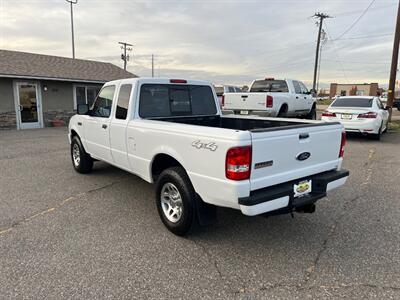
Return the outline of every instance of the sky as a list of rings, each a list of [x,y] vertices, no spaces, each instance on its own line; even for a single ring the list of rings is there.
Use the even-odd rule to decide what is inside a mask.
[[[155,75],[165,77],[192,78],[208,80],[218,84],[234,84],[239,86],[250,83],[253,79],[267,77],[300,79],[310,86],[312,82],[318,28],[312,15],[317,12],[323,12],[333,17],[324,21],[327,40],[323,44],[319,81],[321,87],[327,87],[331,82],[350,83],[377,82],[386,87],[388,81],[398,0],[392,0],[305,0],[223,1],[193,0],[189,1],[79,0],[74,7],[75,44],[76,58],[104,61],[123,66],[119,40],[134,44],[127,70],[140,76],[151,76],[151,54],[155,56]],[[64,0],[0,0],[0,48],[3,49],[72,57],[71,44],[70,5]],[[354,23],[365,12],[358,22]]]

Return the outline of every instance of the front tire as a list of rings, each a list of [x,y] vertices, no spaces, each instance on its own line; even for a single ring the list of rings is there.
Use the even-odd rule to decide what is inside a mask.
[[[72,138],[71,145],[71,157],[73,166],[76,171],[83,174],[86,174],[91,172],[93,167],[93,160],[90,156],[85,150],[80,140],[77,136],[76,136]]]
[[[316,107],[312,107],[312,108],[308,114],[307,113],[306,119],[315,120],[317,119],[317,114]]]
[[[180,236],[186,235],[192,228],[195,222],[196,218],[195,200],[197,196],[188,176],[183,168],[179,167],[173,167],[163,171],[158,178],[156,185],[156,204],[159,215],[164,225],[173,233]]]

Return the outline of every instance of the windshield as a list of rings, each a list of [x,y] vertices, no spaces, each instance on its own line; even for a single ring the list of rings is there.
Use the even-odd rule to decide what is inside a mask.
[[[374,98],[339,98],[333,102],[331,106],[334,107],[372,107],[373,99]]]
[[[253,83],[253,84],[250,89],[250,92],[288,92],[288,87],[285,80],[258,80]]]

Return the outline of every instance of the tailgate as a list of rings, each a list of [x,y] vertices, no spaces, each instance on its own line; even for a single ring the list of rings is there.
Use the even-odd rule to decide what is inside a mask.
[[[342,125],[336,123],[328,124],[315,123],[311,125],[300,125],[296,128],[285,129],[284,127],[265,131],[251,132],[252,140],[252,153],[251,190],[255,190],[308,176],[337,168],[342,160],[338,158],[341,141],[342,130]]]
[[[225,93],[225,102],[224,107],[225,109],[250,110],[266,110],[266,99],[267,93]]]

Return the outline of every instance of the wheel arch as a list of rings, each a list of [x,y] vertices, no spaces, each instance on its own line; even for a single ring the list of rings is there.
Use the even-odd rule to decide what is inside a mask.
[[[154,155],[154,156],[151,162],[150,167],[150,176],[152,181],[155,182],[157,181],[159,175],[165,170],[171,167],[175,167],[177,166],[181,167],[186,171],[182,163],[174,156],[168,153],[161,152]]]

